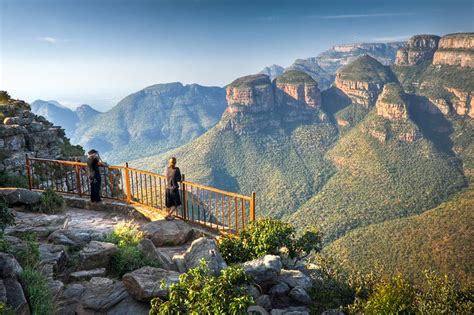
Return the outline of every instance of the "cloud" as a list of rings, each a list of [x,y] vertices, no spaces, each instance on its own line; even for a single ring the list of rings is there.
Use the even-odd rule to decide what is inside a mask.
[[[51,44],[55,45],[58,41],[57,39],[53,37],[48,37],[49,36],[45,37],[42,37],[38,38],[39,41]]]
[[[408,12],[406,13],[384,13],[364,14],[352,14],[332,15],[324,15],[314,16],[323,19],[347,19],[362,18],[381,17],[396,16],[400,16],[413,15],[413,13]]]

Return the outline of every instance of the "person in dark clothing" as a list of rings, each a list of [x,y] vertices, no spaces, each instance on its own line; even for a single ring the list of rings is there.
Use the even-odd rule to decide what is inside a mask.
[[[169,161],[169,165],[165,168],[166,183],[165,204],[168,210],[168,214],[166,217],[167,220],[172,220],[174,211],[181,205],[181,202],[179,190],[179,182],[181,182],[181,176],[180,169],[176,165],[176,158],[172,157]]]
[[[93,149],[88,152],[87,164],[89,171],[90,186],[91,198],[91,202],[101,202],[100,192],[101,190],[101,177],[99,169],[99,166],[103,164],[101,158],[100,160],[99,152]]]

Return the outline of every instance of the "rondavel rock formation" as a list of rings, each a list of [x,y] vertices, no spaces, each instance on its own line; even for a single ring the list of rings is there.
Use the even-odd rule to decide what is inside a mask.
[[[320,92],[317,83],[308,75],[299,71],[292,70],[286,72],[271,83],[269,76],[262,74],[250,75],[237,79],[228,86],[226,92],[226,96],[228,107],[224,114],[222,119],[218,125],[222,129],[231,129],[239,133],[251,133],[270,127],[279,127],[283,125],[282,123],[290,123],[305,120],[310,120],[315,116],[321,120],[325,120],[325,115],[320,112],[321,100]]]
[[[438,50],[434,53],[433,62],[434,65],[452,65],[464,67],[474,68],[474,33],[457,33],[455,34],[450,34],[442,37],[439,42],[438,46]]]
[[[55,126],[43,117],[32,113],[28,104],[20,100],[12,100],[8,98],[0,104],[0,117],[3,119],[0,122],[0,172],[13,175],[25,174],[25,155],[27,154],[31,157],[35,157],[51,159],[56,159],[64,157],[64,150],[65,146],[70,146],[69,141],[65,136],[64,131],[61,127]],[[76,147],[80,153],[82,149]]]

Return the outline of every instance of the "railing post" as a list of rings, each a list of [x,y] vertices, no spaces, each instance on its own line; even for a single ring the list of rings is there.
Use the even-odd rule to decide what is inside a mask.
[[[127,203],[131,203],[131,192],[130,181],[129,170],[129,166],[128,162],[126,162],[125,171],[126,190],[127,198]]]
[[[27,173],[28,183],[29,190],[32,190],[32,183],[31,168],[30,161],[28,155],[29,154],[25,154],[26,160],[26,169]]]
[[[183,219],[186,220],[187,218],[187,198],[186,184],[184,183],[182,183],[182,196],[183,203],[182,201],[183,215]],[[185,181],[185,174],[182,174],[182,181]]]
[[[251,222],[255,221],[255,192],[252,192],[251,196],[250,207],[250,220]]]
[[[75,157],[75,172],[77,184],[78,192],[79,196],[82,197],[82,186],[81,181],[80,170],[77,157],[76,159]]]

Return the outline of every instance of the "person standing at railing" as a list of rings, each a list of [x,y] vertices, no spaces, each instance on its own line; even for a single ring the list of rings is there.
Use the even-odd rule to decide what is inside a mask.
[[[179,184],[182,180],[180,170],[176,165],[176,158],[172,157],[169,161],[169,165],[166,167],[164,175],[166,176],[166,183],[165,204],[168,210],[168,215],[166,216],[166,220],[173,220],[173,214],[176,210],[181,204],[180,196],[179,191]]]
[[[90,186],[91,198],[91,202],[101,202],[101,198],[100,194],[101,190],[101,177],[100,173],[99,166],[104,164],[101,159],[98,151],[93,149],[88,152],[87,164],[89,171]]]

